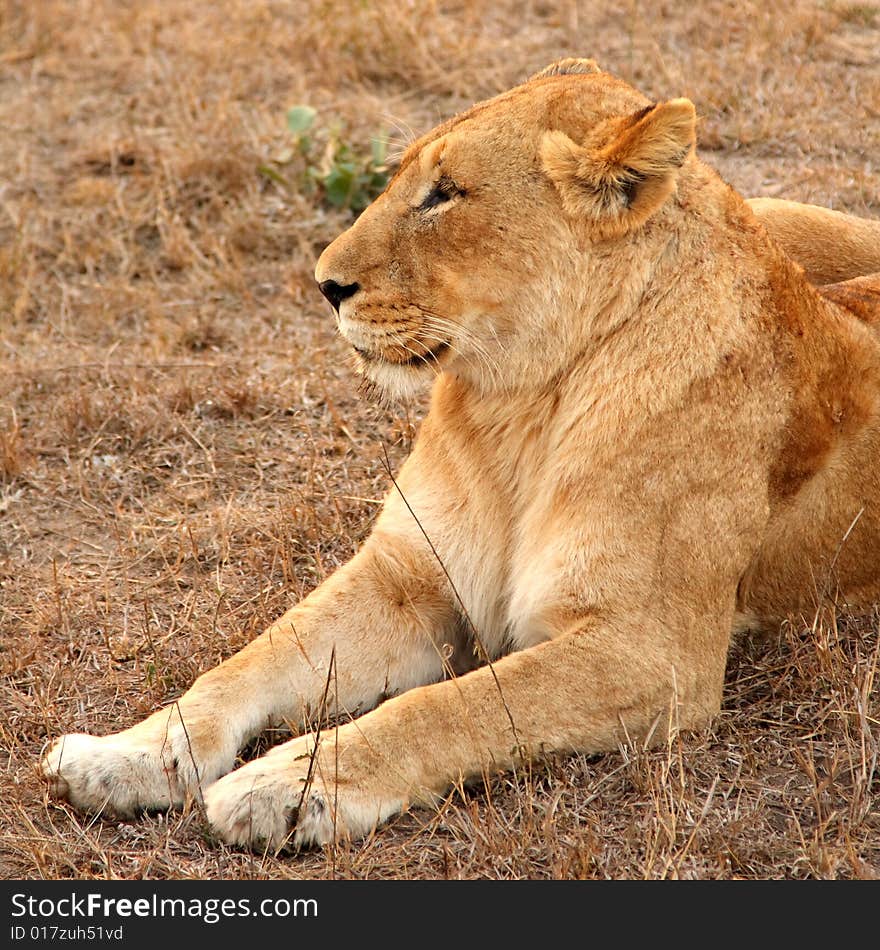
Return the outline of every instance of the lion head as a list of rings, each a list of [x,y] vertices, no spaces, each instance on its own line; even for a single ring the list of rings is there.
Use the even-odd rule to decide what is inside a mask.
[[[626,303],[659,242],[660,223],[689,167],[694,166],[695,110],[686,98],[654,104],[625,83],[599,70],[591,60],[564,60],[548,67],[524,83],[447,121],[409,146],[389,187],[350,228],[325,249],[316,266],[316,280],[335,310],[339,330],[356,352],[359,372],[385,393],[405,396],[442,371],[465,377],[484,387],[510,387],[556,374],[572,351],[625,316]]]

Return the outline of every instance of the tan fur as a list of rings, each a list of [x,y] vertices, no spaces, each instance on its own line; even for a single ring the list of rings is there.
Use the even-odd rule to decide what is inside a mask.
[[[818,285],[846,281],[859,276],[880,273],[880,221],[860,218],[825,208],[772,198],[754,198],[748,200],[748,204],[774,240],[803,267],[809,280]]]
[[[718,711],[731,630],[778,621],[830,589],[856,608],[880,599],[880,345],[874,328],[880,279],[819,293],[769,236],[746,203],[693,155],[694,110],[685,99],[654,105],[621,81],[581,63],[554,65],[525,84],[446,123],[411,146],[387,192],[320,256],[316,278],[349,288],[338,309],[339,330],[359,351],[364,379],[378,389],[404,395],[433,380],[431,411],[367,542],[357,556],[236,656],[200,677],[176,705],[115,736],[65,736],[52,746],[42,765],[57,792],[84,809],[166,807],[203,792],[209,819],[220,837],[236,843],[325,843],[337,835],[362,835],[412,802],[431,802],[453,784],[547,752],[614,750],[622,741],[660,741],[674,729],[701,727]],[[282,721],[307,732],[232,772],[237,751],[264,727]],[[838,249],[808,244],[810,221],[825,239],[827,218],[810,212],[797,240],[781,239],[800,259],[834,258]],[[306,730],[337,712],[356,718],[317,737]]]

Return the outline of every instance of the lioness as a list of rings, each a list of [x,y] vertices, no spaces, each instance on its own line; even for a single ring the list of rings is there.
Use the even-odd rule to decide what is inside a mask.
[[[53,743],[42,765],[55,790],[80,808],[121,813],[172,806],[203,794],[210,824],[227,842],[275,847],[363,835],[411,803],[433,801],[454,783],[549,752],[611,750],[624,740],[659,741],[673,729],[702,727],[718,712],[731,631],[770,624],[812,602],[829,571],[846,602],[858,608],[880,601],[880,341],[869,323],[880,316],[880,279],[834,288],[824,298],[769,236],[741,197],[695,157],[695,110],[685,98],[655,104],[586,60],[566,60],[444,124],[410,146],[388,190],[321,255],[315,274],[371,386],[397,396],[434,381],[430,411],[369,538],[356,556],[240,653],[200,677],[178,702],[123,732],[103,737],[71,734]],[[285,722],[298,731],[337,713],[357,717],[333,730],[299,736],[231,773],[237,751],[267,725]],[[800,211],[806,234],[834,233],[836,218]]]

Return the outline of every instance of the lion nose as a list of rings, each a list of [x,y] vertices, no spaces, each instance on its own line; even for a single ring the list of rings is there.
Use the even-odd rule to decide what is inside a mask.
[[[320,290],[337,312],[342,301],[352,296],[361,288],[357,282],[346,285],[341,285],[333,280],[325,280],[318,284]]]

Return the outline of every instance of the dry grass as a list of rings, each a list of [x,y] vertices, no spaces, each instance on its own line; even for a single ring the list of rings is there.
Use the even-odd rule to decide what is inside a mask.
[[[493,94],[560,55],[589,54],[654,96],[689,95],[699,105],[703,153],[742,191],[813,201],[864,214],[880,215],[880,6],[849,3],[676,2],[661,4],[371,2],[246,0],[193,4],[177,0],[0,0],[0,729],[3,773],[0,821],[0,877],[875,877],[879,876],[877,618],[854,619],[832,610],[787,625],[774,639],[741,647],[731,657],[724,711],[713,729],[663,750],[567,759],[454,794],[439,812],[407,814],[362,844],[291,858],[238,854],[211,841],[198,811],[128,823],[85,819],[47,800],[34,766],[46,737],[67,730],[103,732],[125,726],[180,693],[201,670],[233,652],[358,548],[387,486],[379,441],[389,443],[396,464],[407,451],[417,419],[373,410],[357,399],[346,356],[310,278],[315,255],[348,221],[256,172],[285,144],[284,110],[300,101],[348,123],[351,142],[364,142],[379,125],[421,131],[475,99]]]

